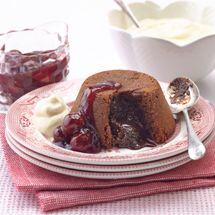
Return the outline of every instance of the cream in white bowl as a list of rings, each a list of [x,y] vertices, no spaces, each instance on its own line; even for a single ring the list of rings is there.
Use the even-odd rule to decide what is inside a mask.
[[[200,22],[195,22],[191,20],[183,18],[169,18],[153,19],[147,18],[145,19],[144,19],[139,22],[141,27],[139,28],[133,25],[128,27],[127,31],[133,35],[131,36],[143,36],[161,39],[167,40],[181,46],[188,44],[202,38],[203,37],[215,34],[215,30],[214,26],[198,23]]]
[[[112,37],[118,52],[122,60],[128,68],[142,71],[150,74],[162,81],[169,81],[179,76],[186,76],[195,81],[204,77],[214,69],[215,65],[215,10],[211,7],[202,7],[201,5],[191,2],[186,1],[180,2],[175,2],[163,8],[152,2],[148,2],[141,3],[133,3],[129,5],[134,14],[141,24],[142,28],[138,29],[134,27],[126,15],[121,10],[112,10],[109,14],[109,21]]]

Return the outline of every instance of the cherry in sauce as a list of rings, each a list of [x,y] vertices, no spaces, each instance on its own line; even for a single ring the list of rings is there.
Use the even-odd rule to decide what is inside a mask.
[[[47,51],[37,51],[29,53],[23,54],[17,50],[12,50],[5,53],[3,62],[0,63],[1,68],[0,77],[0,103],[3,104],[10,105],[16,100],[23,95],[35,89],[43,86],[49,84],[58,82],[65,79],[68,73],[68,67],[69,55],[64,51],[58,53],[58,57],[53,50]]]
[[[108,90],[120,89],[121,85],[113,81],[107,81],[105,82],[96,84],[87,88],[84,92],[81,101],[78,111],[75,113],[73,112],[65,116],[62,127],[57,127],[54,132],[54,142],[63,147],[67,149],[69,144],[72,150],[87,153],[97,153],[101,151],[101,146],[99,137],[95,128],[93,113],[93,103],[95,99],[97,93]]]

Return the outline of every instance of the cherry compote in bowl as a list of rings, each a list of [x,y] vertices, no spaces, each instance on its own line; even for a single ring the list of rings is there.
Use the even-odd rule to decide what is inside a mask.
[[[26,29],[18,31],[11,31],[5,34],[0,34],[0,109],[5,110],[17,99],[28,92],[45,85],[57,82],[64,80],[68,73],[69,52],[68,35],[68,28],[66,24],[61,22],[51,22],[32,29]]]

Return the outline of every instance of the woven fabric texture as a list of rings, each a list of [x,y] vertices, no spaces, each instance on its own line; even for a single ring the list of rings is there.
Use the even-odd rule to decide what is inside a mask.
[[[132,197],[140,197],[163,192],[167,192],[185,189],[214,186],[215,184],[215,169],[214,154],[215,150],[213,146],[215,141],[211,142],[207,151],[207,155],[201,160],[197,162],[192,162],[173,170],[160,174],[136,179],[120,180],[101,180],[83,179],[66,176],[48,171],[34,165],[17,156],[9,147],[6,142],[4,135],[4,116],[0,115],[0,126],[1,141],[10,174],[15,185],[18,190],[28,192],[28,194],[19,194],[29,198],[29,202],[32,206],[35,204],[34,193],[39,203],[40,206],[43,211],[48,211],[57,209],[104,202],[124,199],[128,199],[126,202],[140,202],[145,198],[130,199]],[[122,201],[115,203],[109,203],[109,205],[114,204],[122,204]],[[105,208],[107,204],[100,204]],[[172,195],[167,193],[168,194],[162,194],[167,196]],[[191,193],[195,193],[197,191],[190,191]],[[2,158],[2,163],[6,164]],[[151,195],[148,199],[153,199]],[[210,187],[208,191],[213,190]],[[199,210],[203,210],[202,206]],[[175,194],[180,196],[180,193]],[[211,205],[206,206],[211,208]],[[77,207],[72,210],[77,210]]]

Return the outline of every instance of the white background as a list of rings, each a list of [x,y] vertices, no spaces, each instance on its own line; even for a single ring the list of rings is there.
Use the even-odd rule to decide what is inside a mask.
[[[5,32],[12,29],[19,29],[33,27],[42,23],[56,20],[60,20],[69,24],[69,38],[71,50],[70,73],[70,78],[81,78],[93,73],[107,69],[125,68],[121,62],[112,44],[109,34],[107,22],[107,11],[116,6],[113,0],[34,0],[0,0],[0,6],[1,10],[0,15],[0,32]],[[215,91],[215,75],[213,72],[210,76],[198,83],[203,96],[215,102],[215,97],[212,92]],[[202,4],[210,3],[215,4],[215,0],[193,0]],[[162,0],[156,1],[155,1],[163,6],[173,1],[167,0]]]
[[[93,73],[107,69],[125,68],[118,57],[109,37],[106,16],[108,10],[115,6],[112,0],[19,0],[0,0],[0,32],[4,32],[11,30],[33,27],[42,23],[55,20],[62,20],[69,24],[69,38],[71,50],[70,72],[69,79],[79,78],[83,78]],[[215,214],[215,203],[211,200],[215,192],[214,188],[200,189],[193,191],[186,191],[174,193],[157,195],[149,197],[135,199],[91,206],[82,207],[75,209],[70,209],[58,214],[114,214],[181,214]],[[32,195],[28,195],[17,192],[12,184],[8,174],[1,150],[0,151],[0,213],[3,215],[18,214],[38,214],[39,210]],[[215,72],[213,72],[207,77],[198,83],[203,96],[215,102]],[[171,2],[167,0],[156,1],[163,4]],[[209,1],[200,1],[205,3],[208,2],[215,3],[213,0]]]

